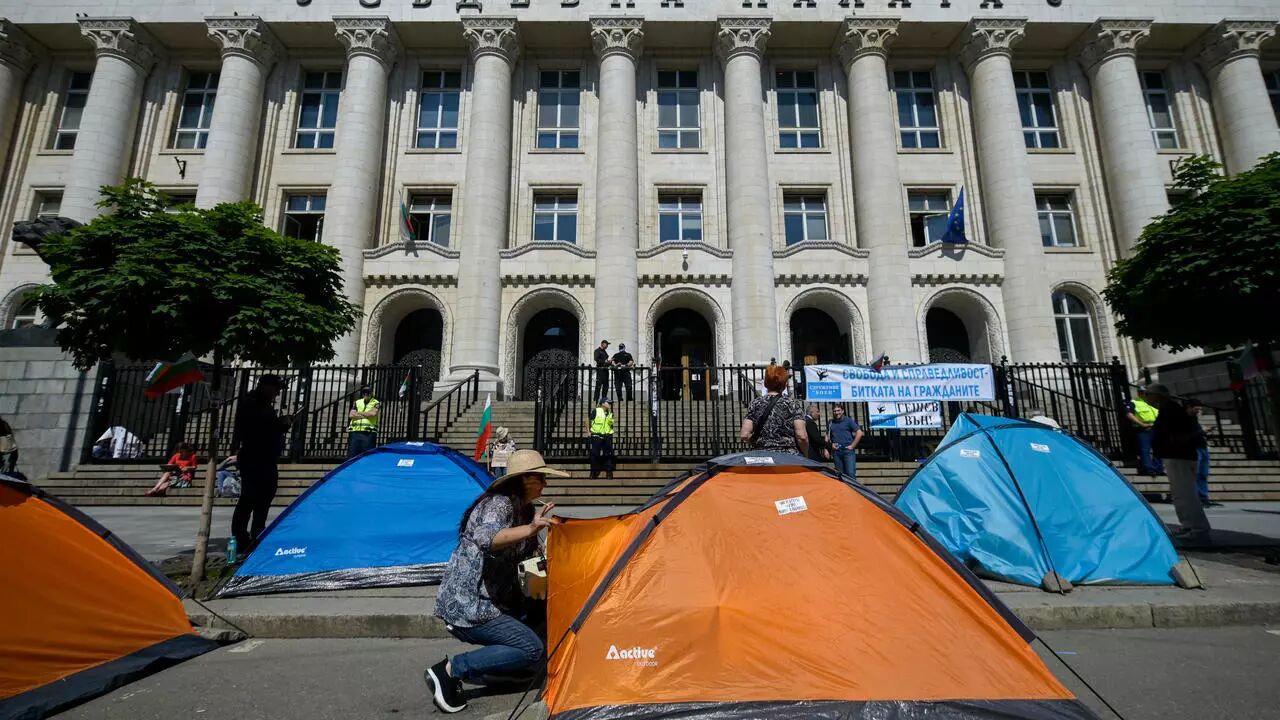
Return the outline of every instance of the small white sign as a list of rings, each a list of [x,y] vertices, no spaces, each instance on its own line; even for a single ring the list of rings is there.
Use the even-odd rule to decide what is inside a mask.
[[[908,402],[904,403],[884,402],[873,402],[869,404],[871,428],[891,429],[941,428],[943,424],[940,402]]]
[[[979,450],[973,449],[962,448],[960,451],[960,456],[968,458],[980,458],[981,454]]]
[[[1030,443],[1030,447],[1035,451],[1043,453],[1049,453],[1052,451],[1048,445],[1037,443]]]
[[[774,459],[771,457],[757,457],[749,456],[744,458],[747,465],[774,465]]]
[[[415,461],[411,458],[403,458],[398,460],[397,467],[412,467]]]
[[[807,505],[802,495],[797,497],[789,498],[775,501],[775,505],[780,516],[788,514],[807,510]]]

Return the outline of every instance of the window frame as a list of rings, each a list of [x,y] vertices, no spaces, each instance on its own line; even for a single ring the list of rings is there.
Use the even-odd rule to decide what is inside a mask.
[[[1038,220],[1041,230],[1042,247],[1047,250],[1072,250],[1084,248],[1076,212],[1075,194],[1073,190],[1067,189],[1042,189],[1038,188],[1033,191]],[[1068,218],[1074,244],[1062,244],[1059,240],[1057,230],[1058,226],[1054,219],[1064,217]],[[1066,198],[1066,209],[1047,207],[1042,207],[1042,198],[1047,199],[1054,197]],[[1043,230],[1046,219],[1053,241],[1049,244],[1045,244]]]
[[[327,189],[317,189],[295,188],[286,190],[283,194],[280,227],[280,232],[283,236],[316,242],[323,242],[323,228],[327,206]],[[289,233],[289,222],[301,222],[292,218],[295,216],[316,217],[316,225],[314,237],[305,237]],[[307,209],[299,211],[292,211],[289,207],[290,200],[296,197],[307,197]],[[325,206],[317,211],[313,206],[316,198],[321,198]]]
[[[1056,334],[1059,346],[1060,357],[1064,363],[1097,363],[1099,356],[1099,339],[1097,333],[1097,325],[1091,303],[1082,298],[1070,288],[1058,288],[1051,295],[1051,302]],[[1088,346],[1092,355],[1091,359],[1079,359],[1077,350],[1075,321],[1085,321],[1087,329]],[[1068,296],[1082,306],[1083,312],[1072,312],[1066,305],[1065,300]],[[1059,298],[1064,300],[1063,307],[1059,308]]]
[[[457,151],[461,145],[461,128],[464,79],[461,68],[437,67],[419,68],[418,96],[414,108],[414,124],[411,150]],[[436,125],[432,126],[423,125],[423,107],[429,95],[440,95],[442,99],[436,110],[435,117]],[[456,119],[452,128],[443,124],[445,109],[444,96],[456,96]],[[436,87],[427,87],[427,79],[429,75],[437,76],[441,84]],[[423,144],[423,135],[435,134],[435,144]],[[458,76],[456,86],[448,86],[450,74]],[[452,135],[452,145],[441,144],[445,135]]]
[[[907,220],[912,248],[922,248],[941,241],[941,235],[935,239],[931,237],[928,220],[935,217],[941,217],[943,221],[943,233],[945,234],[946,221],[950,214],[953,202],[951,188],[940,186],[926,186],[922,187],[906,187]],[[936,196],[941,195],[944,209],[936,210],[930,208],[923,210],[913,210],[911,206],[912,195]],[[919,245],[916,241],[914,220],[920,216],[924,242]]]
[[[670,243],[706,243],[706,235],[703,197],[701,191],[695,190],[660,189],[657,195],[657,213],[658,217],[657,238],[659,245]],[[663,237],[663,216],[676,218],[677,237],[669,239]],[[685,239],[686,223],[696,217],[698,239]],[[664,203],[669,205],[673,199],[677,208],[664,210]],[[696,211],[686,207],[685,202],[696,202]]]
[[[701,95],[701,74],[697,68],[672,68],[664,69],[660,67],[656,69],[656,77],[654,85],[656,118],[655,123],[657,150],[662,151],[702,150]],[[675,105],[676,125],[667,127],[662,124],[662,98],[664,93],[674,93],[676,101]],[[681,125],[686,119],[681,111],[687,105],[681,100],[689,94],[693,99],[693,126]],[[663,85],[662,78],[665,73],[675,73],[675,85]],[[693,86],[686,86],[681,84],[681,75],[693,74]],[[674,137],[676,145],[663,145],[664,135]],[[685,135],[693,133],[695,142],[691,145],[684,144]]]
[[[415,189],[409,191],[406,205],[416,226],[427,228],[425,236],[417,231],[412,239],[416,242],[426,241],[442,248],[449,248],[453,229],[453,195],[450,190],[438,189]],[[440,242],[437,235],[440,218],[446,218],[444,242]],[[418,200],[431,200],[430,206],[425,210],[415,212]],[[442,209],[440,204],[442,200],[444,204]],[[418,220],[424,216],[425,221]]]
[[[64,190],[60,188],[56,189],[53,188],[47,189],[36,188],[34,191],[30,215],[31,220],[37,220],[43,217],[56,217],[60,215]],[[42,212],[46,205],[51,204],[51,199],[56,195],[56,201],[57,209],[54,213]]]
[[[554,243],[565,243],[579,246],[580,231],[578,214],[581,206],[577,189],[555,188],[539,188],[532,193],[531,212],[531,224],[528,242],[541,244]],[[551,217],[552,238],[547,239],[537,239],[538,215],[546,215]],[[560,236],[560,219],[571,216],[573,223],[573,240],[567,240]],[[553,202],[553,207],[549,210],[539,208],[539,204],[549,199]],[[567,199],[572,199],[572,209],[561,207],[561,203]]]
[[[345,81],[345,72],[342,68],[336,69],[328,68],[316,69],[302,68],[302,75],[299,84],[296,119],[294,123],[292,149],[304,151],[316,151],[327,152],[333,150],[336,136],[337,117]],[[316,126],[303,127],[304,109],[309,94],[319,95]],[[324,118],[326,99],[330,96],[335,96],[333,126],[324,126]],[[319,74],[321,77],[320,88],[308,88],[307,83],[308,75]],[[337,75],[337,88],[329,88],[329,80],[332,75]],[[304,135],[312,136],[312,144],[308,145],[301,142]],[[324,139],[328,139],[328,145],[321,144]]]
[[[188,151],[202,151],[206,149],[211,129],[213,114],[215,109],[218,85],[220,78],[220,70],[184,69],[184,81],[177,105],[174,121],[174,128],[170,138],[170,149]],[[184,111],[187,106],[187,97],[197,95],[201,97],[200,108],[195,127],[183,127]],[[193,78],[203,74],[205,83],[202,88],[192,88]],[[188,146],[180,144],[185,136],[191,136],[193,145]]]
[[[1138,75],[1143,93],[1144,105],[1152,138],[1157,150],[1178,150],[1182,148],[1181,134],[1179,130],[1173,90],[1168,87],[1168,76],[1162,70],[1141,70]],[[1152,105],[1153,96],[1163,96],[1170,122],[1168,127],[1157,127],[1155,115]],[[1160,87],[1152,88],[1148,82],[1151,75],[1160,79]],[[1162,138],[1171,138],[1172,145],[1162,145]]]
[[[782,193],[782,211],[783,229],[782,236],[785,248],[809,243],[831,242],[830,207],[828,201],[829,193],[825,190],[796,188],[798,189],[784,189]],[[793,241],[788,233],[788,216],[797,216],[801,218],[802,237]],[[809,236],[809,221],[818,217],[822,220],[824,237],[816,238]],[[814,200],[821,201],[821,211],[810,209],[808,203]],[[789,210],[787,206],[798,201],[801,206],[799,210]]]
[[[578,152],[582,150],[581,138],[583,109],[582,102],[584,71],[580,68],[538,68],[537,73],[536,97],[534,123],[534,149],[541,151],[573,151]],[[548,95],[554,95],[556,99],[556,126],[543,126],[541,122],[543,108],[546,104],[543,98]],[[564,99],[568,97],[576,97],[577,116],[574,126],[562,125],[565,105]],[[557,85],[553,87],[543,86],[543,75],[555,73]],[[565,76],[570,73],[575,74],[577,78],[576,86],[564,86]],[[543,145],[543,135],[554,137],[554,145]],[[566,140],[571,140],[571,144],[566,144]]]
[[[13,304],[13,310],[9,317],[5,319],[5,330],[13,330],[37,325],[41,316],[36,300],[28,292],[22,294]]]
[[[66,72],[66,78],[59,101],[56,121],[50,141],[49,150],[73,152],[83,120],[84,112],[87,108],[87,101],[91,90],[94,73],[92,70],[79,70],[68,68]],[[65,127],[70,98],[74,96],[83,98],[78,108],[80,115],[74,128]],[[87,76],[87,81],[82,89],[74,87],[77,76]],[[69,146],[62,146],[65,138],[69,138]]]
[[[1264,82],[1278,125],[1280,125],[1280,69],[1272,69],[1268,71],[1264,71]]]
[[[895,115],[895,124],[898,129],[899,149],[933,151],[944,149],[941,127],[941,112],[933,69],[893,69],[891,73],[891,92],[893,96]],[[919,121],[919,107],[918,96],[926,92],[932,97],[935,124],[931,126],[921,125]],[[901,124],[901,113],[899,107],[899,99],[904,93],[911,97],[911,108],[914,125],[905,127]],[[925,74],[928,78],[930,85],[926,88],[916,87],[916,74]],[[927,147],[921,143],[922,137],[931,133],[936,139],[937,145]],[[898,82],[899,75],[906,75],[910,84],[906,87],[900,86]],[[905,142],[907,135],[914,135],[916,144],[912,146]]]
[[[777,125],[777,140],[779,149],[785,151],[812,151],[824,149],[824,138],[822,124],[820,74],[817,68],[804,68],[782,67],[774,69],[774,100],[776,105],[775,118]],[[800,126],[800,106],[799,98],[802,93],[812,93],[816,126]],[[798,78],[802,74],[812,75],[813,83],[812,87],[800,87]],[[784,107],[790,107],[793,121],[797,124],[791,126],[784,125]],[[780,83],[784,74],[792,77],[790,87],[785,87]],[[804,145],[806,136],[813,136],[814,145]],[[786,137],[792,137],[795,145],[787,145]],[[792,102],[788,103],[784,101],[784,97],[792,97]]]
[[[1031,150],[1057,150],[1064,149],[1063,134],[1058,112],[1053,79],[1051,71],[1047,70],[1013,70],[1013,76],[1016,96],[1026,149]],[[1035,100],[1036,95],[1043,95],[1048,98],[1051,124],[1047,125],[1035,124],[1040,121],[1039,114]],[[1022,119],[1024,99],[1033,125],[1028,125]],[[1045,80],[1045,87],[1036,87],[1032,81],[1033,77],[1042,75]],[[1019,76],[1024,76],[1026,87],[1018,87]],[[1053,137],[1053,144],[1048,146],[1044,142],[1047,136]]]

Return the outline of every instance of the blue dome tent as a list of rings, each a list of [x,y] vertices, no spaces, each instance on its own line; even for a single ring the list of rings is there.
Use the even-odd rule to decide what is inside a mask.
[[[1071,435],[1045,425],[1018,419],[965,414],[958,418],[935,453],[907,480],[894,503],[953,553],[983,573],[997,578],[1057,591],[1075,584],[1123,583],[1168,585],[1180,581],[1179,558],[1163,523],[1134,487],[1097,451]]]
[[[345,462],[309,488],[267,527],[254,550],[220,591],[218,597],[309,590],[329,590],[419,584],[437,582],[457,543],[457,527],[463,512],[487,487],[492,479],[480,465],[450,448],[423,442],[401,442],[378,447]]]

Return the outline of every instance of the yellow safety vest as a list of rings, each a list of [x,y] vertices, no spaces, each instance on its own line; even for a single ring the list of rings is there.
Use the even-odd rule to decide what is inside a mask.
[[[602,408],[597,408],[593,419],[591,423],[590,430],[593,435],[612,435],[614,432],[614,416],[610,413],[606,413]]]
[[[1140,399],[1133,399],[1134,415],[1143,422],[1149,424],[1154,423],[1158,415],[1158,411],[1155,407]]]
[[[370,418],[352,418],[349,428],[349,432],[376,432],[379,418],[377,416]],[[378,408],[379,404],[378,400],[374,398],[367,400],[360,398],[355,401],[355,408],[357,412],[363,413]]]

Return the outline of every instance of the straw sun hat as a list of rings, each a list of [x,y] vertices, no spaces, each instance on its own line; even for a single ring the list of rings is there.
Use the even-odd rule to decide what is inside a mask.
[[[497,440],[502,441],[506,440],[509,436],[509,432],[507,428],[503,426],[499,426],[494,430],[494,435]]]
[[[534,450],[526,449],[516,451],[510,456],[507,474],[493,481],[493,486],[499,486],[512,480],[519,479],[528,474],[539,473],[549,477],[567,478],[569,474],[560,470],[547,466],[541,454]]]

